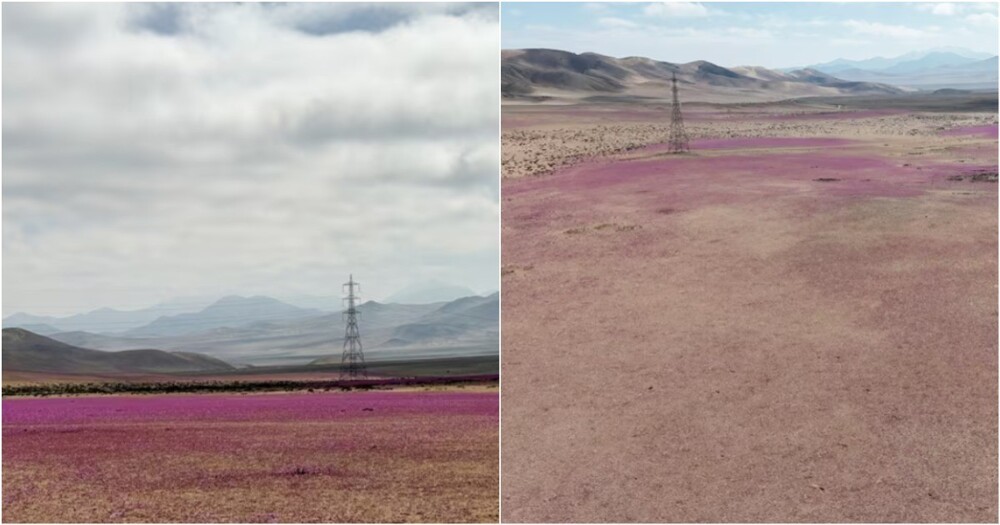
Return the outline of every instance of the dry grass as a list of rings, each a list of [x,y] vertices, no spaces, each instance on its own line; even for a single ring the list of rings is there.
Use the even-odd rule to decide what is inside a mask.
[[[543,108],[507,105],[504,109],[505,128],[502,135],[502,157],[503,177],[510,178],[543,175],[565,166],[589,159],[625,153],[650,145],[667,142],[669,115],[666,107],[660,108],[617,110],[612,107],[583,110],[575,108]],[[926,139],[933,136],[937,147],[962,144],[962,137],[938,137],[941,130],[996,122],[996,115],[965,113],[898,114],[860,111],[857,118],[845,118],[840,114],[828,119],[820,111],[790,114],[787,109],[776,107],[767,110],[739,111],[734,113],[695,111],[685,126],[692,139],[728,137],[837,137],[866,139],[916,137]]]

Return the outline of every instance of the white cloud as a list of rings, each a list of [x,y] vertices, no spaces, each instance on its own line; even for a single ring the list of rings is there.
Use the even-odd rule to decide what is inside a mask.
[[[963,8],[962,4],[950,3],[921,3],[917,5],[917,9],[925,12],[929,12],[935,15],[944,16],[952,16],[958,14]]]
[[[984,13],[978,13],[967,15],[964,19],[969,23],[980,27],[993,28],[997,28],[998,22],[998,18],[996,14],[983,12]]]
[[[540,12],[533,28],[522,23],[504,25],[504,46],[510,48],[545,47],[581,52],[592,51],[614,56],[644,56],[674,62],[684,62],[705,59],[721,65],[751,64],[772,67],[802,66],[843,58],[860,60],[877,56],[890,57],[928,49],[965,49],[996,54],[996,26],[987,25],[993,20],[987,17],[974,20],[986,26],[973,25],[964,18],[978,10],[997,15],[997,3],[980,2],[961,4],[966,11],[956,16],[921,16],[912,5],[803,4],[800,9],[788,9],[780,3],[763,3],[740,7],[729,4],[702,4],[708,11],[708,17],[666,19],[642,16],[643,8],[659,10],[646,4],[627,4],[601,16],[568,18],[541,28],[542,21],[560,20],[559,12],[548,6]],[[625,29],[596,24],[597,18],[614,16],[635,22],[641,27]],[[755,38],[738,37],[728,29],[735,26],[758,31],[768,31],[773,37],[752,30],[748,35]],[[572,4],[558,4],[573,14]]]
[[[961,4],[969,10],[979,12],[990,12],[996,14],[998,11],[998,4],[995,2],[978,2],[972,3]]]
[[[997,4],[994,2],[962,2],[960,3],[919,3],[915,5],[917,10],[940,16],[951,16],[962,15],[968,13],[978,13],[982,12],[997,13]]]
[[[4,85],[3,230],[4,312],[67,313],[102,306],[142,306],[177,295],[337,293],[344,273],[360,274],[374,299],[419,279],[439,278],[484,290],[497,286],[498,73],[496,6],[293,4],[4,4],[3,9]]]
[[[646,16],[658,18],[668,18],[703,17],[710,15],[710,11],[704,4],[693,2],[659,2],[648,4],[643,8],[643,12]]]
[[[926,32],[921,30],[903,26],[856,20],[848,20],[843,24],[858,34],[882,37],[905,38],[917,38],[926,36]]]

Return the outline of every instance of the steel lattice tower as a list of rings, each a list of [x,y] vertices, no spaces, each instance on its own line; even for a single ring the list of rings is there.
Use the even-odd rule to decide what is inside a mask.
[[[668,146],[668,152],[674,154],[685,153],[689,151],[689,141],[688,136],[685,130],[679,101],[676,74],[674,73],[672,79],[672,106],[671,123]]]
[[[345,300],[347,304],[347,308],[343,313],[346,319],[346,325],[341,366],[341,379],[352,379],[367,378],[366,368],[357,320],[357,313],[356,302],[360,298],[355,292],[356,287],[360,293],[360,284],[353,281],[353,275],[350,275],[349,282],[342,285],[346,290],[347,296]]]

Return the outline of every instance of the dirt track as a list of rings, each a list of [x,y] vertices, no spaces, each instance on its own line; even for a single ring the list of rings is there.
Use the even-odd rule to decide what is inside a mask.
[[[925,114],[870,117],[870,133],[835,133],[845,126],[865,127],[848,119],[792,118],[792,124],[829,130],[805,135],[848,140],[830,143],[737,140],[716,142],[686,159],[663,155],[655,146],[579,164],[545,176],[505,180],[503,219],[503,337],[502,512],[504,521],[673,522],[997,521],[997,184],[948,179],[975,169],[996,170],[996,133],[938,132]],[[733,126],[723,118],[697,134],[705,138]],[[568,117],[559,129],[579,131],[588,127]],[[534,131],[553,134],[552,117]]]

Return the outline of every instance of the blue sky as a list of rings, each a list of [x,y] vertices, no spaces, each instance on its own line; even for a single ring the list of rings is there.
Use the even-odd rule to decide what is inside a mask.
[[[895,56],[918,50],[942,47],[959,47],[992,54],[997,52],[997,3],[991,3],[556,3],[527,3],[507,2],[502,5],[502,43],[504,48],[544,47],[579,52],[590,51],[615,56],[642,56],[673,62],[708,60],[724,66],[755,65],[770,67],[802,66],[839,58],[860,59],[882,56]]]

